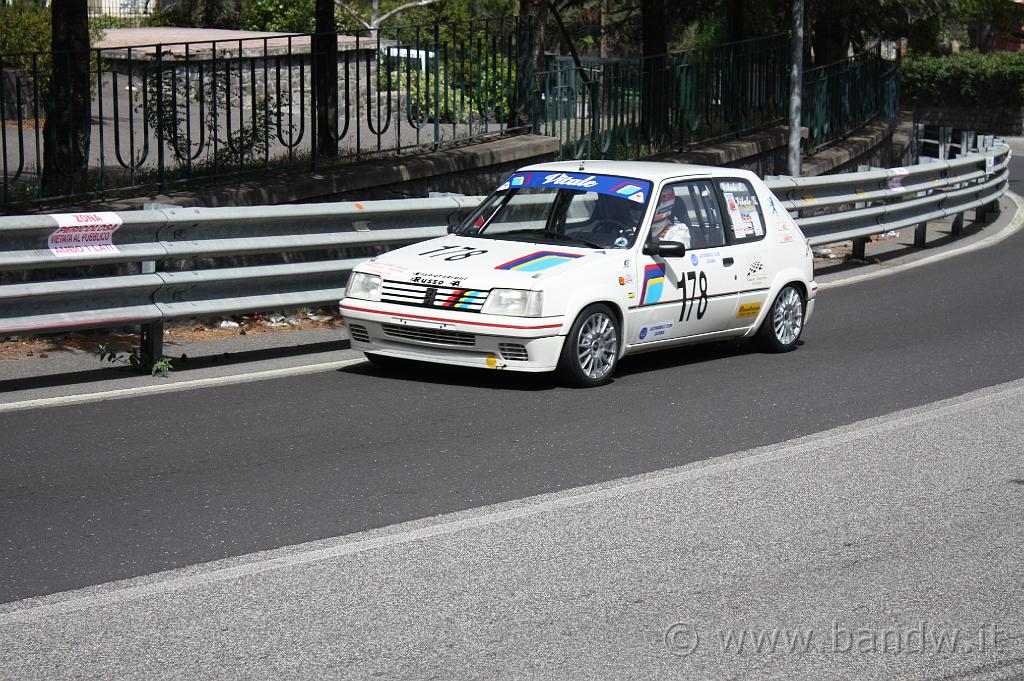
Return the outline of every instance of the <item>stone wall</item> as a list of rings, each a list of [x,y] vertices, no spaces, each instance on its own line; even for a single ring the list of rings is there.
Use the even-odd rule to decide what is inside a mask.
[[[813,176],[853,171],[862,164],[878,167],[891,167],[912,163],[910,143],[913,128],[911,112],[902,112],[897,119],[876,118],[841,140],[802,161],[801,176]],[[765,130],[752,133],[736,139],[724,141],[693,149],[658,155],[648,160],[739,168],[753,171],[761,176],[787,174],[788,127],[780,125]]]
[[[289,173],[203,189],[106,202],[102,210],[128,210],[142,207],[145,203],[156,202],[187,206],[241,206],[426,197],[431,192],[450,192],[468,195],[482,195],[488,193],[517,168],[529,164],[554,160],[559,142],[554,138],[532,135],[515,135],[417,155],[384,158],[341,165],[312,172]]]

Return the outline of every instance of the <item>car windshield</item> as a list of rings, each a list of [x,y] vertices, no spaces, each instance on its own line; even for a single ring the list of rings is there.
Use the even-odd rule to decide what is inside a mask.
[[[499,186],[455,232],[469,236],[548,243],[558,243],[594,248],[629,248],[635,242],[651,190],[651,182],[630,178],[582,173],[518,172]]]

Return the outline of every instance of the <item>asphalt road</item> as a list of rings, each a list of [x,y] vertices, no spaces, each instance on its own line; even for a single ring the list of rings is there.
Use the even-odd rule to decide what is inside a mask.
[[[888,277],[823,292],[800,350],[780,357],[755,353],[738,343],[648,355],[624,363],[614,383],[600,390],[576,391],[553,387],[545,377],[430,369],[412,377],[383,376],[364,364],[335,372],[132,399],[1,414],[0,495],[0,603],[521,498],[668,468],[779,442],[1024,377],[1023,279],[1020,275],[1024,233],[994,247]]]
[[[1024,460],[1006,454],[1024,448],[1020,422],[1024,380],[756,450],[627,479],[160,574],[0,607],[0,679],[74,678],[617,679],[895,679],[1018,681],[1024,674],[1024,537],[1020,520],[1024,491]]]

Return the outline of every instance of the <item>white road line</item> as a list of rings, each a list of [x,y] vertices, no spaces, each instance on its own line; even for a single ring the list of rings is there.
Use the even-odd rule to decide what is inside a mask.
[[[959,248],[955,248],[916,260],[910,262],[887,267],[883,265],[876,271],[868,272],[829,282],[819,283],[818,290],[825,290],[858,283],[871,280],[923,266],[992,246],[1008,238],[1019,231],[1024,227],[1024,198],[1009,190],[1005,194],[1016,206],[1016,212],[1010,223],[998,232],[972,243]]]
[[[0,626],[7,626],[65,614],[247,577],[460,532],[680,484],[745,468],[807,455],[866,437],[913,426],[997,402],[1024,398],[1024,379],[954,398],[841,427],[797,440],[730,455],[707,462],[699,462],[661,471],[436,517],[425,526],[419,521],[395,525],[388,528],[326,540],[333,544],[323,547],[324,541],[314,542],[138,578],[0,605]]]
[[[330,371],[366,362],[362,357],[315,364],[261,371],[245,374],[229,375],[154,385],[117,389],[101,392],[34,399],[0,405],[0,413],[11,412],[35,408],[54,406],[62,406],[148,395],[168,393],[207,387],[215,387],[278,378]]]

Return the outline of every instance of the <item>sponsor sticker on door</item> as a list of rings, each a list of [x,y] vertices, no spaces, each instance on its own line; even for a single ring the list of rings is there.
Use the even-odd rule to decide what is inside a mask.
[[[761,303],[751,303],[749,304],[744,304],[740,305],[736,316],[737,319],[752,318],[757,316],[761,307]]]

